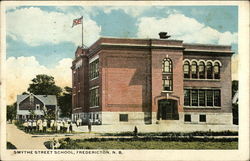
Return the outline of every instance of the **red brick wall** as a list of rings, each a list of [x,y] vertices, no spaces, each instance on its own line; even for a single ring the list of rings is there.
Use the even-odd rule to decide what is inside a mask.
[[[148,103],[148,99],[146,99],[150,96],[149,89],[149,71],[150,69],[148,65],[149,62],[148,51],[137,50],[128,50],[130,49],[122,50],[123,49],[117,50],[107,50],[103,51],[101,55],[102,65],[101,75],[102,79],[102,105],[103,111],[144,111]]]
[[[185,59],[193,60],[191,59],[199,60],[210,60],[214,61],[215,60],[219,60],[222,64],[221,68],[220,69],[220,78],[222,79],[216,80],[198,80],[200,79],[194,80],[185,80],[184,83],[184,87],[188,87],[205,88],[217,88],[221,89],[221,106],[222,108],[218,110],[207,110],[205,111],[214,112],[232,112],[232,99],[231,101],[232,96],[231,85],[232,87],[231,72],[231,57],[230,55],[226,56],[218,56],[198,55],[200,56],[194,55],[184,55],[184,59]],[[187,111],[198,111],[196,110],[184,110]]]
[[[73,63],[72,69],[73,67],[72,74],[72,89],[73,87],[72,103],[73,113],[82,112],[87,112],[88,110],[88,91],[89,87],[88,76],[88,57],[84,55],[79,56],[81,53],[82,55],[82,51],[78,49],[76,53],[76,56],[78,56],[75,61]],[[76,69],[75,69],[75,65],[77,61],[79,61],[82,60],[82,65],[80,68]],[[74,98],[74,93],[76,98],[75,100]],[[74,73],[75,70],[75,74]]]
[[[187,44],[183,45],[189,49],[220,50],[220,52],[227,52],[228,56],[220,56],[218,53],[211,56],[203,53],[199,54],[187,54],[186,50],[183,55],[182,41],[168,40],[164,40],[128,39],[101,38],[96,43],[92,45],[87,53],[83,53],[83,55],[88,55],[88,57],[83,58],[83,67],[80,71],[81,83],[80,104],[83,109],[76,110],[79,112],[110,111],[133,111],[144,112],[148,111],[157,112],[158,108],[158,100],[167,98],[177,100],[178,104],[178,111],[183,112],[183,102],[184,98],[183,93],[183,87],[212,87],[221,88],[222,107],[221,112],[231,112],[231,63],[230,47],[202,45],[191,45]],[[220,81],[188,80],[183,81],[183,59],[189,59],[220,60],[222,64],[221,73],[221,77]],[[173,91],[167,94],[162,92],[162,61],[165,57],[169,57],[173,63]],[[96,54],[99,54],[99,78],[89,82],[88,75],[88,60]],[[88,109],[89,105],[89,88],[93,87],[99,85],[100,101],[100,108]],[[151,41],[152,45],[152,51],[149,47]],[[113,46],[108,46],[108,44],[116,44]],[[76,107],[75,103],[73,101],[73,107]],[[78,85],[74,83],[74,77],[73,81],[73,85]],[[121,44],[125,44],[127,46],[122,46]],[[171,47],[171,49],[165,47],[167,46]],[[81,52],[79,49],[77,52]]]
[[[183,76],[182,65],[183,59],[182,50],[170,50],[164,49],[166,50],[153,50],[152,53],[152,110],[153,112],[157,112],[158,108],[158,100],[163,99],[169,98],[172,99],[176,99],[178,102],[178,110],[179,112],[183,111]],[[169,94],[168,98],[165,93],[164,95],[162,92],[162,60],[167,57],[172,60],[173,68],[173,92],[169,93]]]

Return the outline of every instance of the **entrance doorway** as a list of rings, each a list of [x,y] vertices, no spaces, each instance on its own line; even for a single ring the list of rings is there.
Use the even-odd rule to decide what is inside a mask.
[[[160,120],[179,120],[179,116],[178,111],[177,102],[176,100],[168,99],[162,99],[164,100],[159,100],[158,102],[158,106],[157,119]]]

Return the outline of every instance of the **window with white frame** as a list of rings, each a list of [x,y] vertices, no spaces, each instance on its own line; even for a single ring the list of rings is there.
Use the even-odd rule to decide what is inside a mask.
[[[99,106],[99,87],[94,88],[90,89],[90,93],[89,96],[90,102],[89,100],[90,104],[90,107],[95,107]]]
[[[164,58],[162,62],[162,81],[163,91],[172,91],[173,89],[173,82],[172,63],[171,59],[167,58]]]
[[[36,104],[36,110],[40,110],[40,104]]]
[[[183,70],[184,74],[184,78],[190,78],[190,65],[188,61],[185,61],[184,63]]]
[[[97,59],[95,60],[89,64],[89,78],[90,80],[98,77],[99,75],[99,59]]]
[[[196,62],[192,62],[191,70],[192,74],[192,78],[196,78],[194,79],[198,78],[197,62],[196,64]]]
[[[201,107],[220,107],[221,105],[221,93],[220,89],[184,89],[184,106],[188,106]]]

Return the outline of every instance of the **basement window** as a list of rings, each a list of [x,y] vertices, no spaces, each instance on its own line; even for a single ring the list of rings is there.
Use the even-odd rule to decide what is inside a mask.
[[[202,122],[206,122],[206,115],[200,115],[199,117],[199,121]]]
[[[128,114],[120,114],[119,117],[119,121],[122,122],[128,122]]]
[[[187,122],[191,122],[191,115],[189,114],[185,114],[184,117],[184,121]]]

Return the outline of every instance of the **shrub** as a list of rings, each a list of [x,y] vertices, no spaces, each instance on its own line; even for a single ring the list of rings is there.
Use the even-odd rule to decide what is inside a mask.
[[[11,143],[11,142],[7,142],[7,149],[18,149],[15,147],[16,146]]]

